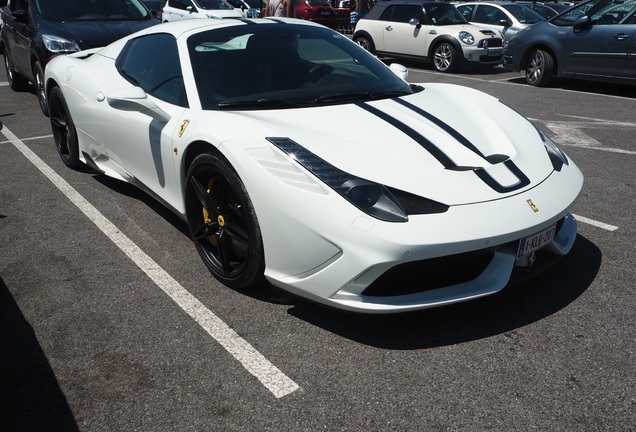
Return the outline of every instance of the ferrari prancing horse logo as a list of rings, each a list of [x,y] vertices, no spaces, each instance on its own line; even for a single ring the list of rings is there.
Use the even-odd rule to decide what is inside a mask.
[[[535,213],[539,211],[539,209],[537,205],[530,199],[528,199],[527,202],[531,208]]]
[[[180,139],[184,133],[186,129],[189,124],[189,120],[183,120],[179,127],[178,131],[178,135]]]

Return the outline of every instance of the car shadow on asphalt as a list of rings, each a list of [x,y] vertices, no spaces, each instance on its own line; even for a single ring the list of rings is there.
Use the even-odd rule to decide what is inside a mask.
[[[518,286],[484,298],[442,307],[407,313],[378,315],[369,315],[350,313],[330,309],[298,299],[288,311],[289,314],[340,336],[364,344],[386,349],[401,350],[424,349],[458,344],[509,332],[545,318],[567,307],[585,292],[595,279],[601,265],[602,255],[598,247],[586,238],[579,235],[571,252],[546,272]]]
[[[70,408],[44,352],[38,342],[33,329],[22,313],[8,288],[0,276],[0,429],[8,431],[79,431]]]

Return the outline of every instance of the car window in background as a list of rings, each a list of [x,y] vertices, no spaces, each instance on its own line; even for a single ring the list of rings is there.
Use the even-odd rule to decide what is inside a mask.
[[[441,4],[427,5],[424,8],[431,24],[436,25],[450,25],[463,24],[468,23],[464,17],[457,9],[454,5],[445,3],[439,3]]]
[[[385,21],[407,23],[413,18],[418,19],[421,21],[424,19],[423,10],[421,5],[392,5],[387,7],[383,14],[381,15],[380,20]]]
[[[202,9],[211,10],[230,10],[234,8],[226,1],[224,0],[198,0],[198,4],[200,5]]]
[[[545,19],[542,16],[528,8],[522,5],[507,5],[503,7],[514,16],[520,23],[525,24],[533,24]]]
[[[601,25],[616,24],[633,24],[636,17],[636,0],[627,0],[620,2],[613,2],[606,5],[592,15],[591,19],[593,24]]]
[[[579,17],[584,15],[598,4],[604,0],[591,0],[593,1],[576,6],[550,21],[553,24],[559,26],[570,26]]]

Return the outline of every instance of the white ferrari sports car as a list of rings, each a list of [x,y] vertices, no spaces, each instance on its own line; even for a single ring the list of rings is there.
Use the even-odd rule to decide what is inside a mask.
[[[212,275],[235,290],[259,286],[265,280],[294,294],[345,310],[379,313],[413,310],[453,303],[492,294],[542,268],[570,250],[576,237],[576,222],[568,210],[582,190],[583,176],[571,160],[541,131],[515,111],[489,95],[468,88],[443,84],[408,84],[404,67],[389,67],[343,35],[319,25],[295,19],[268,19],[188,20],[154,26],[102,48],[54,58],[45,69],[53,137],[62,160],[70,169],[86,164],[98,173],[137,185],[187,221],[193,242]]]

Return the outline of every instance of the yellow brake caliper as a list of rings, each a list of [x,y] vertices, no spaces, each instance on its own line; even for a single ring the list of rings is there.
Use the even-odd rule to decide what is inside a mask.
[[[206,225],[212,222],[211,216],[209,211],[204,207],[202,207],[203,213],[204,222]],[[213,245],[217,246],[218,237],[221,233],[217,230],[214,234],[210,236],[210,240]],[[218,223],[221,228],[225,223],[223,216],[219,214],[217,218]],[[210,194],[212,190],[212,185],[213,179],[210,179],[206,192]]]

